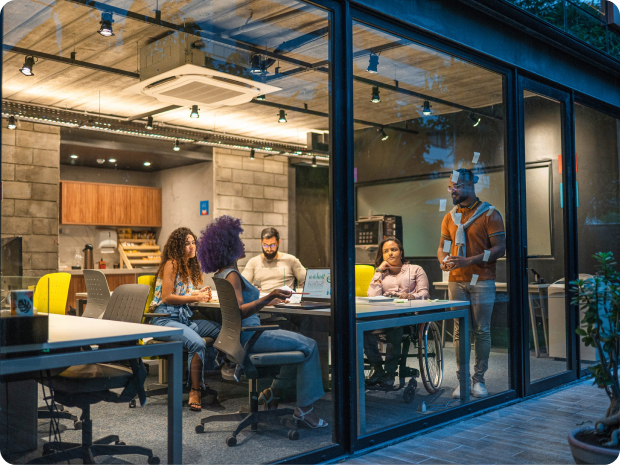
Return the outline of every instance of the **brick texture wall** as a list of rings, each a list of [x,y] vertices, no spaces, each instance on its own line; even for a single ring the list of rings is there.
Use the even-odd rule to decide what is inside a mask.
[[[9,236],[23,236],[23,267],[25,276],[40,276],[46,273],[58,271],[59,160],[60,144],[60,127],[19,121],[16,130],[8,130],[7,119],[2,119],[2,140],[1,155],[4,196],[1,205],[1,234],[3,238]]]
[[[215,148],[213,152],[214,168],[214,218],[223,215],[229,215],[241,219],[244,229],[243,239],[246,246],[246,258],[240,261],[239,265],[245,265],[249,259],[261,253],[260,240],[260,233],[265,227],[272,226],[279,230],[282,242],[280,251],[288,252],[288,158],[280,156],[264,158],[258,153],[253,161],[249,157],[249,152]]]

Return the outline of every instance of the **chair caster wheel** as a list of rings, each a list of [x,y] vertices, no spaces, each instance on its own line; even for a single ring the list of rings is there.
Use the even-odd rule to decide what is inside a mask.
[[[299,439],[299,432],[296,430],[293,429],[288,431],[288,436],[289,440],[295,441]]]
[[[125,443],[123,443],[125,442],[118,440],[120,441],[115,441],[115,445],[119,445],[123,446],[127,444]]]
[[[136,403],[135,399],[132,399],[129,403],[129,408],[134,408],[136,407]]]
[[[415,390],[416,389],[411,386],[409,386],[404,390],[403,395],[403,399],[405,403],[410,403],[414,400],[415,394]]]
[[[232,436],[231,436],[227,438],[226,441],[227,446],[232,447],[236,445],[237,444],[237,440],[236,437]]]
[[[74,424],[74,429],[77,430],[81,430],[82,428],[82,421],[75,421]]]
[[[197,425],[195,428],[196,433],[200,434],[205,432],[205,429],[203,424],[199,424],[201,425]]]
[[[147,461],[149,465],[158,465],[160,464],[160,460],[159,457],[153,456],[154,457],[149,457]]]

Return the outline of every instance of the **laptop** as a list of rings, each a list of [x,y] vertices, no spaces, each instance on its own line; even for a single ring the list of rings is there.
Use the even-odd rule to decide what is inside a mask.
[[[277,308],[304,309],[323,309],[331,307],[331,282],[330,269],[315,268],[317,269],[307,269],[306,279],[304,285],[303,292],[308,294],[303,294],[300,303],[284,303],[273,305]]]

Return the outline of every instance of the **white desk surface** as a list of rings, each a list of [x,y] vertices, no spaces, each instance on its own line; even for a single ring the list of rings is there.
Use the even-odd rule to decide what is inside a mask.
[[[151,325],[78,317],[69,315],[49,314],[48,343],[13,346],[0,346],[0,353],[10,353],[48,349],[57,349],[129,341],[150,337],[163,337],[182,333],[182,329]]]
[[[544,284],[528,284],[528,291],[534,293],[538,293],[540,289],[550,288],[551,284],[546,283]],[[449,282],[432,282],[433,286],[439,290],[447,290]],[[507,283],[501,282],[496,282],[496,290],[506,291],[508,286]]]

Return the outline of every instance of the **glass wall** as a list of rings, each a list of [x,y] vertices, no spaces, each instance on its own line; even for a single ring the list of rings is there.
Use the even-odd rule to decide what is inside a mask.
[[[360,434],[443,412],[461,404],[497,394],[509,388],[508,355],[510,343],[508,328],[508,288],[506,284],[504,158],[505,154],[503,76],[452,56],[354,21],[353,34],[353,72],[355,133],[356,279],[360,413]],[[469,368],[462,359],[463,385],[458,382],[456,353],[466,330],[455,328],[455,319],[443,314],[460,310],[468,316],[473,346]]]
[[[577,211],[579,247],[579,277],[584,280],[597,273],[597,263],[593,256],[597,252],[612,252],[617,260],[620,255],[620,174],[619,170],[620,156],[618,140],[620,136],[620,120],[604,113],[583,105],[575,104],[575,132],[578,192]],[[581,365],[583,369],[599,360],[593,347],[586,347],[581,343]],[[579,322],[583,318],[580,313]]]
[[[159,269],[167,242],[183,226],[197,236],[198,258],[205,249],[223,246],[203,240],[205,228],[224,215],[240,219],[245,252],[232,261],[249,283],[259,289],[254,299],[285,286],[298,292],[290,299],[318,301],[311,310],[295,307],[262,309],[252,321],[287,329],[285,346],[259,346],[264,353],[297,350],[311,360],[309,371],[300,376],[299,360],[261,372],[255,393],[249,396],[250,380],[229,381],[214,364],[216,349],[208,349],[204,365],[205,381],[218,395],[203,391],[201,413],[188,409],[189,385],[184,394],[183,417],[184,463],[267,463],[333,444],[334,413],[330,372],[331,297],[330,198],[329,190],[331,65],[331,13],[300,1],[263,0],[256,2],[161,1],[95,4],[79,1],[45,2],[18,0],[4,6],[2,168],[5,195],[2,204],[2,238],[21,236],[23,248],[2,264],[2,276],[37,276],[53,272],[71,273],[71,285],[65,295],[68,312],[90,294],[82,269],[93,266],[102,271],[111,292],[124,284],[142,282],[141,275],[163,277]],[[94,404],[91,415],[96,426],[119,435],[124,442],[151,448],[158,457],[166,457],[166,396],[152,395],[143,409],[128,409],[126,404]],[[260,408],[288,409],[286,426],[274,421],[240,431],[235,448],[226,444],[243,415],[212,423],[216,416],[249,409],[260,395]],[[218,326],[223,320],[211,271],[202,259],[202,283],[191,284],[213,288],[213,301],[190,305],[193,323]],[[315,408],[305,419],[314,426],[322,419],[324,428],[295,430],[291,415],[296,407],[306,410]],[[41,426],[37,450],[10,457],[19,464],[40,456],[47,429]],[[145,385],[149,391],[166,381],[158,376],[159,360],[146,360],[151,369]],[[80,441],[80,433],[70,425],[61,433],[64,441]]]

